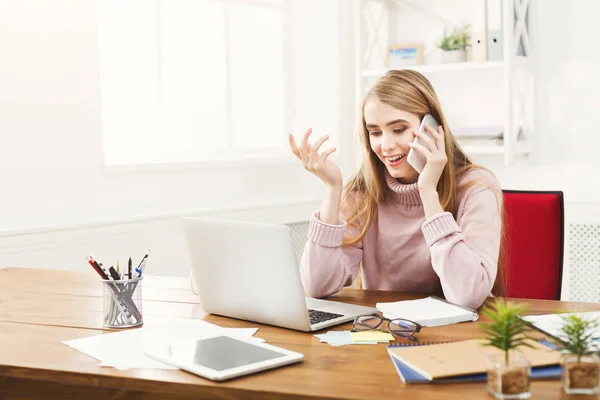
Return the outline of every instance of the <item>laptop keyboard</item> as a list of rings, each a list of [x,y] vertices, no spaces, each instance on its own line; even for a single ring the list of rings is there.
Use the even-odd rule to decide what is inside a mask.
[[[308,309],[309,320],[311,325],[312,325],[330,320],[344,316],[341,314],[339,314],[321,311],[310,309]]]

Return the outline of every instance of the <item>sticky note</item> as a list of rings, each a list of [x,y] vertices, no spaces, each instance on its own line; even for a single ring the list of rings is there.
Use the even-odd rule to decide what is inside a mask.
[[[380,331],[364,331],[362,332],[351,332],[350,334],[354,342],[369,342],[373,341],[382,342],[394,340],[394,336],[389,333]]]

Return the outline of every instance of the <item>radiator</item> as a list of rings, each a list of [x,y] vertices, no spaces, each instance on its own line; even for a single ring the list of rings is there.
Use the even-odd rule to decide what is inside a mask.
[[[309,221],[303,221],[301,222],[285,224],[291,229],[295,253],[298,261],[299,262],[305,245],[307,241],[307,237],[309,225]]]
[[[567,286],[569,295],[567,300],[593,302],[600,302],[600,221],[597,222],[585,222],[571,223],[567,225],[567,231],[565,247],[565,267],[568,267],[567,281],[563,287]]]

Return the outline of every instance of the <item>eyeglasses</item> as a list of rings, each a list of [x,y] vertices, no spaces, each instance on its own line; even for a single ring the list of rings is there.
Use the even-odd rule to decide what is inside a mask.
[[[380,328],[384,321],[388,321],[388,332],[396,336],[408,338],[409,340],[418,341],[417,337],[413,336],[421,330],[421,325],[415,322],[408,320],[399,318],[395,319],[390,319],[373,315],[367,315],[363,316],[360,316],[355,319],[353,323],[353,332],[362,331],[377,330],[384,331]]]

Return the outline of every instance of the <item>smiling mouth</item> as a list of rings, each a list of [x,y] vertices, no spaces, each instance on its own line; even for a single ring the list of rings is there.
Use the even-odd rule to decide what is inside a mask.
[[[405,157],[405,155],[398,155],[400,156],[390,157],[385,157],[386,161],[390,163],[395,163],[401,160],[401,159]]]

